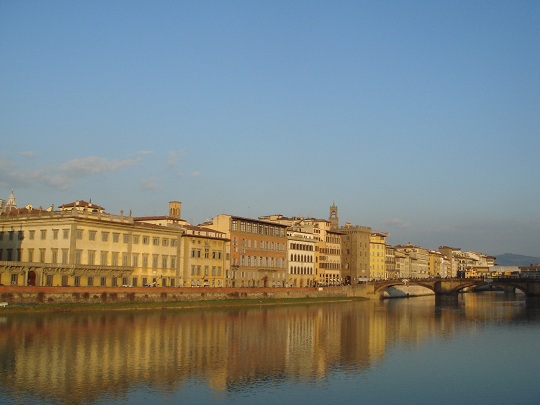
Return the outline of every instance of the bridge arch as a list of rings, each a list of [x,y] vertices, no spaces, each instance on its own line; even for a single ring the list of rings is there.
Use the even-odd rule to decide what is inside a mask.
[[[402,280],[386,280],[379,282],[375,282],[374,290],[374,294],[382,298],[385,291],[389,288],[400,285],[401,286],[409,286],[413,285],[416,286],[420,286],[428,289],[437,295],[437,292],[434,287],[433,283],[426,283],[419,280],[404,281]]]
[[[434,292],[435,295],[456,295],[461,291],[467,288],[474,287],[485,283],[483,279],[466,279],[460,278],[458,279],[425,279],[401,280],[387,280],[379,281],[374,283],[374,294],[380,296],[378,297],[383,298],[383,294],[386,289],[393,286],[402,285],[406,286],[411,285],[420,286],[428,289]]]
[[[516,289],[528,295],[529,291],[526,284],[523,283],[516,280],[516,282],[512,282],[512,279],[505,279],[503,280],[495,280],[488,282],[487,282],[483,285],[492,285],[490,286],[505,288],[510,287],[516,290]]]

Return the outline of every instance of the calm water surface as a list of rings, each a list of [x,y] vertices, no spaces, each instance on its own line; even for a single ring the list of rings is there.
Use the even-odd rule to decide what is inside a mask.
[[[464,295],[454,302],[436,303],[434,297],[379,301],[205,310],[119,312],[31,315],[0,315],[0,404],[70,403],[75,404],[165,403],[170,404],[349,404],[354,403],[377,404],[537,404],[540,400],[540,305],[519,295],[490,292]]]

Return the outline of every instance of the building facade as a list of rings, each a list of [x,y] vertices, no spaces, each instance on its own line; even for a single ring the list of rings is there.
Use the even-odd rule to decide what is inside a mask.
[[[372,232],[370,236],[370,279],[385,279],[389,277],[386,271],[386,237],[389,236],[385,233],[379,232]]]
[[[146,285],[177,286],[180,278],[179,242],[183,229],[177,226],[160,226],[138,222],[129,216],[108,214],[99,206],[81,200],[61,206],[59,211],[46,211],[29,208],[13,210],[0,216],[0,283],[14,285],[59,286],[141,286]]]
[[[230,283],[231,287],[287,287],[288,277],[287,252],[287,226],[277,223],[223,214],[220,214],[201,226],[216,230],[224,234],[226,238],[230,240],[230,264],[231,268]]]

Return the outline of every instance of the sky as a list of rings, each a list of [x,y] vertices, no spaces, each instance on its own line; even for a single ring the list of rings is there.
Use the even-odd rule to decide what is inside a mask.
[[[110,213],[131,212],[134,216],[167,215],[169,201],[182,201],[182,218],[195,225],[222,213],[253,218],[274,214],[328,219],[330,205],[337,204],[339,220],[389,233],[388,244],[411,243],[431,249],[444,245],[495,255],[507,252],[540,257],[540,23],[540,1],[360,1],[177,1],[16,1],[0,0],[0,198],[7,199],[12,188],[19,206],[49,207],[84,199],[102,206]]]

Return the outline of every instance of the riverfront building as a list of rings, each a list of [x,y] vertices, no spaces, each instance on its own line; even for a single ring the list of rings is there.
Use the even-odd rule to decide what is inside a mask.
[[[136,221],[130,216],[107,214],[101,206],[80,200],[73,203],[62,205],[59,210],[50,210],[35,209],[30,206],[20,209],[13,209],[0,215],[0,283],[15,285],[60,286],[68,285],[75,286],[141,286],[147,284],[174,286],[178,283],[180,267],[178,258],[180,237],[183,231],[178,225],[158,226]]]
[[[386,271],[386,240],[387,234],[382,232],[372,232],[370,236],[370,279],[384,279],[389,277]]]
[[[314,243],[314,250],[313,259],[313,280],[307,285],[339,285],[343,282],[342,275],[341,253],[342,245],[342,234],[331,229],[331,222],[323,219],[296,217],[289,218],[279,214],[260,217],[259,219],[281,224],[285,226],[291,231],[300,232],[306,235],[312,235]]]
[[[23,208],[16,207],[13,194],[0,215],[0,284],[47,286],[92,286],[109,287],[124,286],[135,287],[148,286],[165,287],[188,286],[223,286],[229,269],[226,235],[214,230],[191,226],[179,216],[181,203],[172,201],[169,205],[169,216],[137,217],[109,214],[99,205],[81,200],[62,205],[56,211],[52,206],[45,210],[32,208],[31,204]]]
[[[348,222],[344,226],[337,229],[342,235],[343,246],[342,253],[343,276],[351,279],[351,284],[361,281],[365,281],[371,278],[371,265],[370,261],[371,257],[370,251],[371,235],[371,228],[366,226],[353,226]]]
[[[402,255],[406,256],[410,259],[403,261],[409,264],[409,269],[404,270],[407,274],[407,278],[425,278],[429,277],[429,250],[409,243],[405,245],[399,245],[395,246],[396,252],[398,252]]]
[[[371,279],[441,277],[478,277],[492,275],[495,257],[475,252],[463,252],[458,248],[442,246],[436,252],[412,244],[393,246],[386,245],[387,233],[375,231],[366,226],[339,225],[338,206],[330,206],[329,220],[322,219],[271,215],[254,219],[222,214],[199,226],[193,226],[181,218],[181,201],[170,201],[168,215],[137,217],[123,214],[113,215],[97,204],[80,200],[54,207],[36,209],[31,204],[19,209],[13,190],[7,200],[0,200],[0,284],[48,286],[106,286],[215,287],[307,287],[337,285],[366,281]]]
[[[231,268],[230,281],[230,287],[287,287],[288,278],[287,255],[287,226],[276,223],[224,214],[220,214],[202,225],[203,227],[213,229],[222,233],[230,240],[230,264]]]
[[[180,257],[183,258],[180,275],[179,286],[190,287],[222,287],[231,285],[229,242],[224,233],[208,228],[196,226],[186,225],[181,238],[181,250]]]

